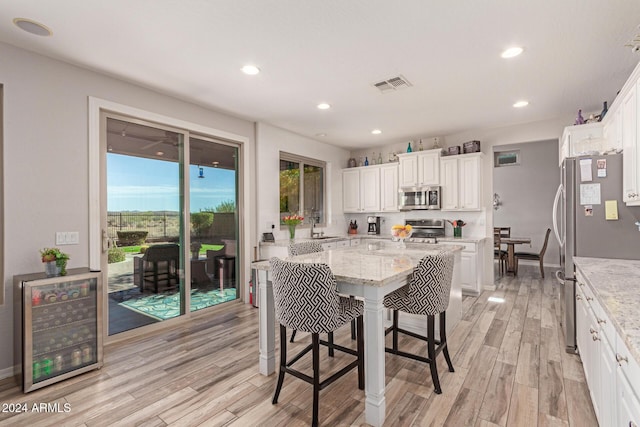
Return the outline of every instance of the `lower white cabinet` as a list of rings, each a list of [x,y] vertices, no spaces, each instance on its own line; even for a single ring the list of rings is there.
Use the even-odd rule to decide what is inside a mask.
[[[471,242],[439,241],[438,244],[449,245],[457,245],[464,246],[460,259],[461,266],[460,273],[460,282],[463,293],[477,295],[482,291],[482,269],[480,243]]]
[[[350,242],[350,246],[356,246],[361,244],[361,239],[357,238],[358,239],[351,239]]]
[[[596,416],[601,426],[640,426],[640,366],[628,349],[627,345],[617,332],[602,307],[595,298],[594,292],[578,270],[576,292],[576,332],[577,344]]]

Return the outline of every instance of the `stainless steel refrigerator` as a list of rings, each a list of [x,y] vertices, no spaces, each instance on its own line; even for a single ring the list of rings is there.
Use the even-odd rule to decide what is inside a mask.
[[[576,353],[575,308],[575,272],[573,256],[624,259],[640,259],[640,232],[636,224],[640,219],[640,207],[627,207],[622,200],[623,184],[623,163],[622,154],[602,156],[598,155],[564,159],[561,169],[561,182],[554,202],[553,215],[554,232],[560,246],[560,262],[561,268],[556,275],[561,284],[561,320],[566,341],[566,352]],[[605,201],[617,200],[618,220],[605,220]],[[605,160],[606,168],[606,176],[599,176],[598,167],[598,160]],[[588,175],[587,168],[591,174],[591,181],[582,181],[582,175]],[[590,159],[592,163],[581,166],[580,161]],[[600,200],[599,204],[595,203],[598,195]]]

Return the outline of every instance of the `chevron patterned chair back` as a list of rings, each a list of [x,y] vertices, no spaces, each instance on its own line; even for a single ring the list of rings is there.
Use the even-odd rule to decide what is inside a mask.
[[[322,252],[323,249],[320,243],[316,241],[307,241],[309,242],[290,243],[288,247],[288,252],[289,256],[303,255],[306,254],[318,252]]]
[[[335,330],[363,313],[363,302],[339,296],[337,290],[336,281],[329,267],[325,264],[296,263],[273,258],[270,260],[271,266],[274,300],[276,319],[287,328],[312,333],[327,333]]]
[[[318,426],[319,391],[354,368],[358,369],[358,388],[364,390],[364,376],[363,301],[341,296],[337,292],[336,280],[331,270],[326,264],[300,263],[271,258],[270,268],[276,318],[280,324],[280,362],[278,379],[272,402],[276,404],[283,384],[285,373],[289,373],[302,380],[313,385],[313,405],[312,426]],[[339,371],[320,382],[319,351],[320,344],[329,346],[329,357],[334,357],[334,349],[356,356],[356,359]],[[287,349],[286,328],[303,331],[311,333],[312,343],[287,361]],[[353,320],[357,320],[357,350],[333,343],[333,331]],[[312,359],[313,377],[304,372],[294,369],[292,365],[311,350],[313,355]],[[329,337],[328,341],[320,341],[319,333],[327,333]]]
[[[409,285],[398,290],[386,296],[384,300],[385,307],[390,308],[417,315],[435,315],[445,311],[449,305],[449,301],[454,261],[454,254],[445,252],[435,255],[425,256],[418,264],[413,273]]]
[[[431,374],[436,394],[441,394],[441,389],[437,370],[436,357],[442,351],[450,372],[455,372],[448,352],[446,333],[446,309],[448,309],[454,263],[454,254],[450,252],[443,252],[433,255],[429,255],[420,260],[412,275],[409,284],[384,297],[384,306],[393,310],[393,325],[386,330],[384,334],[393,333],[393,343],[391,348],[384,348],[387,352],[427,363],[430,365]],[[399,327],[399,311],[414,314],[427,316],[427,335],[423,336]],[[399,332],[427,342],[427,357],[402,351],[398,347],[398,338]],[[440,340],[435,339],[435,315],[439,315],[439,326]]]

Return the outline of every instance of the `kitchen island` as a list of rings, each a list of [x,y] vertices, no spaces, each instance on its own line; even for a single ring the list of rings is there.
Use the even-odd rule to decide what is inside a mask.
[[[293,261],[311,263],[325,263],[330,267],[336,279],[339,293],[364,298],[365,348],[365,421],[372,426],[381,426],[385,419],[385,339],[384,330],[389,321],[389,315],[383,305],[384,296],[408,283],[413,269],[424,256],[444,251],[453,252],[455,256],[454,271],[450,297],[450,303],[447,313],[447,330],[449,331],[460,321],[462,305],[460,282],[460,258],[461,246],[429,244],[407,244],[406,250],[401,248],[397,242],[379,241],[374,245],[362,245],[297,256],[288,258]],[[264,376],[275,372],[275,313],[268,261],[252,263],[252,268],[258,271],[259,305],[259,342],[260,352],[259,361],[260,371]]]

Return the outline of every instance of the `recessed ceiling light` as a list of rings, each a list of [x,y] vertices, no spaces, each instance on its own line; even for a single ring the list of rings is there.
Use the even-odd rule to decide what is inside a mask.
[[[519,55],[523,52],[523,48],[521,47],[511,47],[502,52],[501,57],[506,59],[515,57]]]
[[[516,108],[521,108],[526,106],[530,103],[529,102],[525,100],[520,100],[522,101],[518,101],[512,105]]]
[[[381,134],[383,132],[379,129],[375,129],[371,131],[372,134],[377,135]]]
[[[53,32],[49,28],[42,24],[32,20],[24,18],[14,18],[13,23],[21,29],[32,34],[40,36],[52,36]]]
[[[325,137],[328,135],[325,133],[319,133],[317,134],[316,135],[316,136],[321,137]]]
[[[317,105],[318,110],[319,109],[324,110],[331,108],[331,105],[327,103],[321,103]]]
[[[242,72],[248,75],[255,75],[259,73],[260,71],[261,70],[257,67],[253,65],[246,65],[242,67]]]

